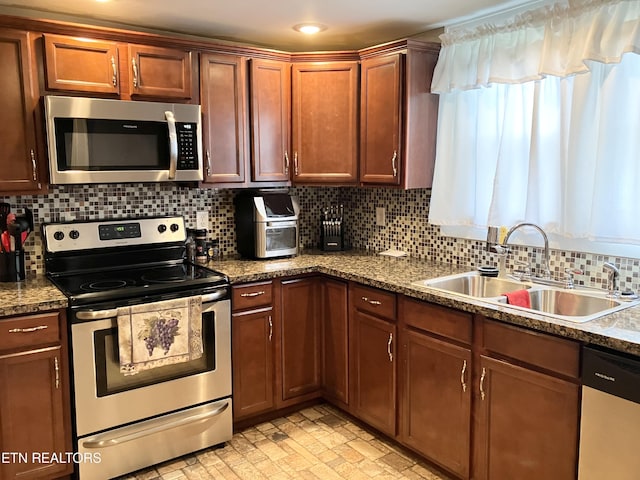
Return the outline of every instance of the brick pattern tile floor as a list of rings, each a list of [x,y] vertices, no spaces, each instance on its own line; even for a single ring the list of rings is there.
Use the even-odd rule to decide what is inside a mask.
[[[318,405],[272,421],[260,424],[237,433],[222,447],[207,449],[121,477],[117,480],[283,480],[287,479],[318,480],[347,479],[352,480],[385,479],[434,480],[449,480],[449,478],[431,468],[395,445],[371,434],[352,422],[339,411],[328,405]]]

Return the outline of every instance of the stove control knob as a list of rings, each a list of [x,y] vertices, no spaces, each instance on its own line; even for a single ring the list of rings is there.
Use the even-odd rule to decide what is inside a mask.
[[[71,230],[69,233],[69,237],[74,240],[78,239],[80,235],[80,233],[76,230]]]
[[[175,232],[179,230],[179,225],[175,223],[172,223],[170,227],[171,232]]]
[[[158,225],[157,229],[159,233],[164,233],[167,229],[167,228],[165,224],[162,224]]]
[[[63,240],[65,236],[63,231],[57,231],[55,232],[54,232],[53,236],[55,240],[59,241]]]

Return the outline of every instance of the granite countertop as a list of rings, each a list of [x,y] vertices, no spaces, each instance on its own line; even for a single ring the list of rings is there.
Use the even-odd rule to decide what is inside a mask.
[[[414,281],[467,272],[472,268],[432,262],[408,257],[398,258],[376,255],[358,251],[329,253],[323,252],[310,252],[291,258],[268,260],[225,259],[209,262],[208,267],[227,274],[232,284],[242,283],[305,273],[321,273],[406,295],[419,299],[483,315],[487,317],[584,342],[607,347],[640,356],[640,306],[636,306],[583,323],[565,321],[534,313],[516,311],[508,306],[502,306],[480,300],[462,297],[412,285]]]
[[[31,314],[55,309],[66,308],[68,304],[67,299],[58,289],[43,276],[38,276],[33,278],[29,278],[21,282],[0,282],[0,317],[24,314]]]
[[[577,323],[560,320],[534,313],[516,311],[512,308],[466,297],[462,297],[412,285],[413,281],[439,277],[469,271],[470,267],[459,267],[407,257],[395,258],[354,251],[332,253],[309,251],[297,257],[269,260],[226,259],[208,262],[208,267],[225,273],[233,284],[249,282],[308,273],[321,273],[402,294],[427,301],[473,313],[481,314],[487,317],[584,342],[608,347],[613,349],[640,356],[640,306],[633,307],[584,323]],[[19,283],[0,283],[0,317],[33,313],[67,307],[67,298],[42,275]]]

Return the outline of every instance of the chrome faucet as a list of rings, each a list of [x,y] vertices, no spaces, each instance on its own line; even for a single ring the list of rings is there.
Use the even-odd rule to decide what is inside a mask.
[[[532,227],[538,231],[542,235],[544,242],[544,274],[543,278],[547,279],[551,279],[551,274],[549,261],[549,250],[548,239],[547,235],[542,228],[535,224],[526,222],[522,222],[517,224],[510,228],[506,234],[502,243],[502,247],[506,248],[508,240],[514,231],[522,227],[526,227],[527,226]]]
[[[619,284],[619,280],[620,272],[616,265],[607,261],[603,266],[607,274],[607,285],[608,295],[612,297],[617,297],[620,295]]]

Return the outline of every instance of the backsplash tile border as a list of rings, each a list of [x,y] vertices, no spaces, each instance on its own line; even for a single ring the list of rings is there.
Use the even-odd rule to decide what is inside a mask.
[[[301,205],[300,244],[304,249],[316,248],[319,242],[321,214],[323,207],[344,204],[347,242],[354,248],[381,251],[390,248],[404,250],[414,257],[456,265],[473,269],[481,265],[496,265],[497,256],[486,251],[485,242],[441,236],[439,227],[428,223],[430,193],[429,189],[402,190],[391,188],[317,187],[292,187],[289,192],[298,197]],[[36,229],[24,245],[28,275],[44,274],[44,260],[39,228],[43,222],[116,218],[131,216],[184,215],[188,226],[195,226],[196,211],[209,209],[209,237],[219,239],[223,255],[237,255],[233,199],[237,191],[229,189],[202,189],[170,184],[127,184],[123,185],[73,186],[51,186],[49,195],[33,196],[12,196],[1,199],[12,204],[14,212],[20,213],[25,206],[33,210]],[[620,287],[640,290],[640,259],[581,252],[572,252],[552,249],[550,253],[550,265],[555,277],[562,278],[566,267],[581,269],[585,274],[575,276],[576,284],[603,288],[607,277],[602,268],[603,262],[614,262],[621,270]],[[508,258],[507,265],[509,269],[518,261],[531,261],[534,271],[541,269],[542,248],[515,246]],[[384,207],[386,211],[386,226],[375,226],[375,207]]]

